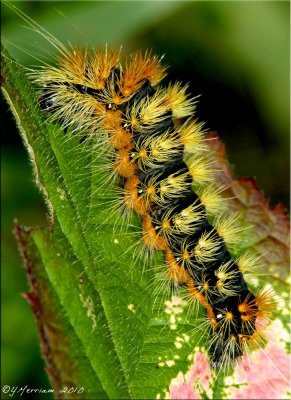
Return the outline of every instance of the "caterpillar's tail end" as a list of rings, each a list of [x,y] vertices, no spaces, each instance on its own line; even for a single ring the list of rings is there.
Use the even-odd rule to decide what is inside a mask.
[[[213,332],[210,349],[209,348],[210,361],[210,365],[211,369],[218,371],[223,370],[229,371],[235,364],[243,355],[243,350],[239,344],[236,336],[232,335],[226,339],[222,337],[222,335],[217,332]]]

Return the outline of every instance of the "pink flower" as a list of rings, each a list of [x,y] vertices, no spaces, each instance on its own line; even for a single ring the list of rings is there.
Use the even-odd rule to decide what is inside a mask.
[[[211,376],[209,365],[205,355],[200,352],[196,352],[194,358],[194,362],[190,368],[190,370],[184,375],[180,372],[176,378],[172,380],[170,387],[170,399],[185,399],[183,400],[192,399],[201,399],[199,392],[202,386],[204,390],[208,390]]]
[[[170,399],[174,399],[179,400],[179,399],[183,400],[190,399],[201,399],[201,397],[194,388],[192,384],[191,386],[188,381],[187,383],[181,383],[181,384],[177,386],[175,385],[171,385],[170,390]]]
[[[240,388],[231,387],[231,394],[230,398],[237,399],[282,399],[287,398],[287,391],[290,390],[290,358],[281,344],[273,344],[269,343],[265,349],[254,352],[251,357],[244,357],[238,365],[235,371],[234,380],[235,384],[243,384]]]

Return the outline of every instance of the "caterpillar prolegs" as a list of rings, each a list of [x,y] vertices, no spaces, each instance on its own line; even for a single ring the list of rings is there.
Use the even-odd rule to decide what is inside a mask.
[[[83,52],[77,49],[66,49],[61,47],[57,67],[46,67],[34,74],[35,81],[41,89],[40,106],[50,117],[72,131],[81,129],[86,137],[108,138],[108,143],[100,143],[108,149],[112,172],[122,190],[122,203],[125,208],[138,214],[141,222],[144,243],[150,251],[159,250],[163,252],[168,278],[173,284],[186,286],[190,297],[205,307],[211,331],[209,351],[212,368],[228,367],[250,349],[258,348],[265,341],[260,321],[268,319],[271,309],[272,295],[266,291],[255,295],[248,289],[243,272],[253,268],[255,261],[245,253],[236,259],[231,256],[230,247],[240,239],[240,232],[236,225],[237,215],[228,215],[220,193],[225,189],[215,182],[215,169],[205,139],[203,125],[194,118],[195,100],[187,95],[187,87],[177,82],[166,87],[158,86],[165,75],[166,67],[161,64],[161,59],[149,52],[143,54],[136,52],[122,63],[120,51],[106,51]]]

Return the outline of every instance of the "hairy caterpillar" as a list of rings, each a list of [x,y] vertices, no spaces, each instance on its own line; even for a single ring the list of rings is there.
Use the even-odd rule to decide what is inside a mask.
[[[96,136],[105,131],[108,135],[109,142],[114,150],[113,172],[119,179],[119,184],[123,189],[123,201],[126,208],[139,214],[143,230],[144,241],[149,250],[163,250],[169,278],[174,284],[187,285],[190,296],[200,302],[206,309],[212,330],[210,350],[211,365],[215,367],[228,366],[248,349],[259,347],[265,340],[258,324],[258,319],[267,319],[271,310],[272,294],[265,292],[255,295],[249,291],[243,277],[243,271],[253,267],[246,254],[234,261],[226,247],[236,242],[237,229],[234,224],[234,218],[225,214],[219,193],[224,188],[217,188],[212,180],[213,172],[206,150],[203,146],[203,134],[200,124],[193,120],[194,100],[186,96],[186,88],[178,83],[164,89],[158,86],[165,73],[165,68],[157,57],[150,54],[135,53],[122,65],[119,52],[109,50],[95,52],[90,55],[75,49],[69,50],[62,49],[57,68],[47,68],[34,76],[37,84],[44,88],[40,103],[43,110],[51,113],[52,119],[62,121],[63,126],[78,129],[74,123],[82,115],[82,131],[89,136]],[[100,146],[112,151],[106,142],[101,142]],[[207,221],[210,215],[216,216],[212,224]]]
[[[224,215],[222,202],[218,193],[224,189],[215,186],[211,164],[203,144],[202,126],[192,119],[194,108],[194,101],[186,96],[186,88],[179,84],[174,84],[165,89],[156,87],[165,75],[165,69],[158,58],[149,54],[134,53],[122,66],[119,52],[110,50],[95,52],[90,55],[75,49],[68,50],[62,47],[58,66],[45,69],[35,75],[35,81],[43,90],[40,104],[44,111],[51,113],[51,119],[60,121],[64,127],[78,129],[75,123],[82,116],[82,130],[88,136],[96,136],[105,131],[115,153],[112,165],[114,174],[120,178],[119,184],[124,188],[123,200],[126,207],[140,215],[145,245],[151,250],[156,249],[164,252],[169,279],[175,284],[187,285],[191,297],[197,300],[206,308],[210,324],[213,330],[211,339],[210,352],[213,367],[227,366],[243,354],[246,347],[255,348],[265,341],[257,324],[258,317],[264,319],[269,316],[272,296],[263,292],[255,297],[247,288],[242,272],[252,267],[245,255],[234,261],[226,246],[235,243],[237,230],[234,225],[234,218]],[[212,224],[207,221],[213,215],[217,217]],[[104,141],[100,145],[111,150]]]
[[[125,91],[119,100],[117,93],[125,80],[120,72],[121,68],[117,53],[108,53],[100,52],[101,61],[104,58],[110,67],[100,94],[93,92],[98,89],[89,81],[74,75],[72,79],[60,80],[54,76],[47,79],[38,74],[39,84],[45,87],[41,101],[42,107],[66,127],[76,129],[73,123],[79,119],[80,113],[72,114],[73,100],[66,105],[66,98],[74,96],[81,108],[83,120],[88,129],[84,129],[84,134],[94,137],[99,122],[98,133],[106,129],[114,133],[110,138],[114,143],[118,154],[108,161],[114,168],[118,175],[124,178],[124,189],[126,193],[124,203],[141,215],[145,229],[144,241],[148,243],[151,248],[158,247],[164,251],[168,262],[170,279],[179,284],[188,284],[189,290],[195,298],[194,275],[208,304],[212,296],[216,298],[219,285],[207,285],[207,280],[217,279],[227,273],[234,280],[228,285],[224,281],[221,290],[229,297],[236,286],[235,282],[240,273],[227,258],[221,269],[213,276],[199,274],[204,264],[214,263],[221,250],[217,230],[223,231],[225,242],[227,237],[230,245],[234,242],[233,231],[226,228],[232,227],[232,221],[227,220],[207,222],[205,218],[205,211],[197,199],[193,200],[190,220],[184,207],[179,214],[175,212],[188,195],[176,197],[176,193],[186,188],[185,192],[196,194],[206,202],[207,220],[211,213],[215,216],[221,213],[222,205],[217,197],[213,203],[214,194],[221,190],[213,185],[214,180],[211,161],[205,157],[207,150],[201,133],[197,124],[178,120],[192,114],[191,101],[185,106],[187,99],[175,102],[178,97],[183,98],[182,87],[177,85],[170,89],[177,94],[169,105],[165,99],[170,95],[159,89],[154,94],[152,89],[153,83],[144,88],[140,83],[126,96],[127,88],[121,87]],[[170,155],[175,159],[174,168],[181,162],[182,174],[179,169],[172,174],[173,181],[169,182],[169,175],[160,179],[162,173],[157,173],[157,163],[162,170]],[[188,239],[193,234],[195,223],[199,227],[197,236],[206,243],[205,248],[212,251],[203,253],[203,246],[196,247],[183,240],[183,255],[178,238],[186,236]],[[191,153],[196,154],[195,162],[192,156],[185,162],[185,153],[179,141],[184,134],[188,143],[196,139],[198,148],[192,146]],[[105,106],[96,109],[96,127],[92,123],[92,117],[82,112],[88,110],[93,101],[92,96],[99,102],[98,94],[102,97],[101,101]],[[141,113],[146,112],[145,108],[150,108],[151,104],[161,110],[159,115],[148,114],[143,117],[151,122],[139,126]],[[217,311],[217,317],[222,314],[225,333],[233,329],[231,315]],[[148,140],[137,140],[131,149],[134,129],[127,129],[135,125],[138,134],[142,136],[144,129],[148,132]],[[141,62],[141,68],[152,60],[159,61],[155,57],[135,55]],[[169,214],[166,221],[160,219],[158,213],[166,204]],[[215,359],[217,351],[214,345],[213,363],[227,364],[226,359],[222,360],[219,356]],[[136,167],[150,176],[150,183],[146,176],[143,181],[136,172]],[[166,115],[174,107],[177,119],[172,127],[173,119]],[[190,189],[191,181],[188,174],[191,168],[191,179],[198,182],[193,193]],[[186,254],[193,251],[194,247],[197,264]],[[158,139],[156,137],[156,123],[161,125]],[[119,123],[119,110],[126,116]],[[102,136],[100,147],[108,148]],[[219,341],[215,333],[212,340],[218,346]],[[140,95],[140,89],[147,91],[149,96]],[[195,264],[200,267],[197,273],[192,272]],[[210,308],[206,307],[210,312],[215,309],[213,300]],[[252,324],[259,311],[254,309]],[[73,69],[73,62],[69,62],[67,70]],[[200,190],[204,187],[211,188],[205,193]],[[236,359],[235,351],[229,360]],[[134,95],[139,95],[142,99],[133,99]],[[192,271],[189,278],[184,271]],[[130,139],[126,138],[126,132],[130,133]],[[118,129],[123,131],[121,135],[117,134]],[[148,173],[151,169],[155,170],[152,175]],[[80,52],[76,59],[82,59]],[[177,263],[179,258],[183,268]],[[235,343],[233,349],[240,348]],[[175,196],[175,209],[172,203]],[[157,239],[155,231],[160,233]],[[184,132],[189,128],[189,135]],[[144,196],[144,189],[149,189]],[[73,52],[69,56],[75,58]],[[102,115],[108,115],[109,120]],[[153,230],[151,225],[158,229]],[[204,230],[199,229],[204,225]],[[175,224],[171,226],[173,219]],[[167,243],[163,243],[162,237]],[[139,181],[135,182],[137,176]],[[133,190],[135,184],[137,189]],[[193,135],[194,130],[197,136]],[[86,104],[88,99],[88,109]]]

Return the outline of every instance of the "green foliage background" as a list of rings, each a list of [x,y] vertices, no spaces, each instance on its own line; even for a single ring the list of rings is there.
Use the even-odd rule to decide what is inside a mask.
[[[228,153],[237,175],[256,175],[259,185],[275,205],[279,200],[288,204],[289,192],[289,2],[175,2],[145,1],[69,2],[12,2],[63,42],[71,41],[82,46],[123,46],[125,54],[133,49],[152,48],[157,54],[165,54],[164,60],[170,67],[168,80],[179,80],[190,83],[190,89],[193,95],[201,94],[197,108],[197,114],[201,120],[205,120],[209,129],[218,131],[219,135],[226,144]],[[19,294],[28,288],[12,234],[12,223],[14,218],[27,225],[46,225],[45,206],[32,182],[31,172],[27,159],[8,111],[4,111],[5,118],[0,117],[5,141],[2,150],[2,353],[2,384],[41,387],[48,386],[39,352],[33,318],[28,306]],[[54,50],[38,35],[22,26],[26,24],[2,4],[2,38],[14,57],[26,66],[40,63],[24,52],[35,54],[41,59]]]

